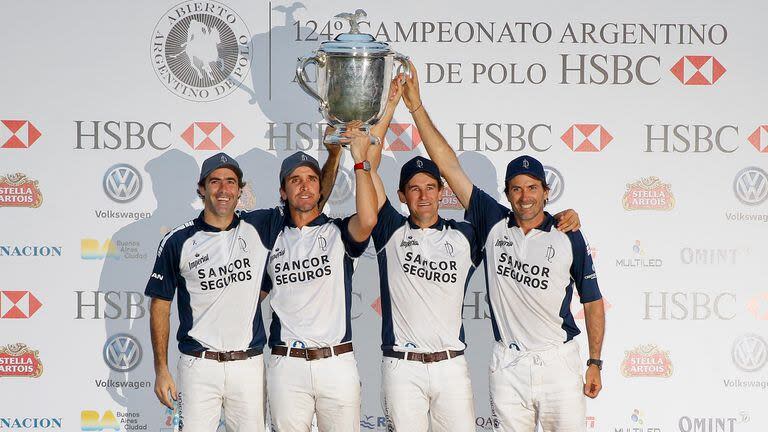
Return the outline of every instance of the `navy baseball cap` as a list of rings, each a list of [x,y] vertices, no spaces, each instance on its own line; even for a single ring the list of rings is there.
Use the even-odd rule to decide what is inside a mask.
[[[505,179],[505,190],[509,180],[518,175],[523,174],[531,176],[540,180],[543,186],[547,188],[546,175],[543,166],[537,159],[529,156],[521,156],[514,159],[507,165]]]
[[[203,184],[207,176],[217,169],[226,167],[232,169],[236,174],[240,183],[242,183],[243,173],[238,163],[235,159],[224,153],[220,152],[210,157],[203,162],[199,180],[199,184]]]
[[[399,184],[399,190],[403,190],[404,187],[412,177],[419,173],[425,173],[430,175],[436,179],[440,186],[442,181],[439,169],[435,163],[431,160],[421,156],[417,156],[404,164],[401,169]]]
[[[301,151],[299,151],[289,156],[283,160],[280,171],[279,176],[280,185],[283,185],[284,180],[297,168],[301,166],[306,166],[312,168],[318,176],[321,176],[321,170],[318,161],[313,157]]]

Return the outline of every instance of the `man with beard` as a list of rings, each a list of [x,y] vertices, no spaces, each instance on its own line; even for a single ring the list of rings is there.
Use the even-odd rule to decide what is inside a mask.
[[[265,431],[264,366],[262,350],[266,340],[260,307],[259,286],[263,277],[266,260],[284,219],[279,209],[258,210],[236,214],[235,209],[244,184],[242,171],[235,159],[222,152],[204,160],[198,184],[198,193],[205,206],[199,217],[176,228],[167,234],[160,244],[156,261],[144,294],[151,297],[150,323],[156,375],[155,392],[160,402],[172,409],[174,400],[178,401],[180,420],[186,432],[211,432],[217,430],[222,405],[225,409],[225,420],[227,431]],[[181,354],[178,364],[179,393],[167,365],[167,351],[170,328],[170,307],[177,290],[180,325],[177,334]],[[340,153],[331,151],[326,165],[328,176],[334,177]]]
[[[465,344],[462,320],[462,307],[468,281],[483,256],[473,228],[469,223],[441,218],[438,213],[443,184],[438,166],[431,160],[418,156],[405,163],[401,170],[398,188],[399,201],[407,205],[410,216],[403,215],[392,206],[386,196],[383,183],[377,171],[381,158],[381,148],[377,147],[369,152],[379,208],[378,221],[372,235],[378,258],[382,316],[382,383],[385,413],[391,431],[472,432],[476,431],[473,396],[467,362],[464,356]],[[579,225],[576,213],[570,209],[565,215],[564,226]],[[389,124],[392,107],[377,126]],[[436,139],[433,134],[423,135],[419,129],[425,143]],[[399,99],[402,88],[393,82]],[[387,127],[374,130],[383,134]]]
[[[543,167],[539,161],[529,156],[518,157],[507,165],[504,188],[512,212],[472,184],[460,165],[455,153],[432,123],[421,101],[416,72],[406,81],[403,99],[413,117],[427,151],[466,210],[466,220],[473,225],[476,241],[484,251],[487,287],[493,331],[496,341],[490,367],[491,405],[495,431],[534,431],[538,418],[544,432],[584,430],[585,396],[595,398],[601,389],[600,358],[604,329],[604,307],[586,242],[580,231],[562,232],[555,229],[555,219],[544,210],[549,191]],[[583,379],[579,349],[574,339],[580,332],[569,309],[574,286],[585,309],[590,359]]]
[[[309,432],[315,414],[319,431],[360,431],[360,382],[351,340],[351,282],[355,261],[366,249],[370,233],[376,223],[376,195],[371,179],[367,155],[373,147],[368,136],[352,126],[345,134],[355,164],[356,204],[357,213],[344,219],[331,219],[317,208],[320,197],[320,170],[316,160],[303,152],[298,152],[285,159],[280,170],[280,195],[286,210],[267,264],[268,275],[262,289],[270,295],[270,304],[273,311],[269,340],[271,355],[267,364],[267,386],[273,430],[283,432]]]

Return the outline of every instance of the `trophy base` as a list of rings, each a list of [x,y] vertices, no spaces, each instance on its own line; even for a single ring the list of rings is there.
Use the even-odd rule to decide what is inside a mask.
[[[347,139],[341,135],[347,130],[346,125],[337,125],[334,133],[325,136],[324,143],[334,145],[339,145],[345,148],[349,147],[349,142],[341,142],[342,139]],[[371,145],[377,144],[379,140],[374,136],[370,134],[370,125],[365,124],[358,130],[365,132],[369,136]]]

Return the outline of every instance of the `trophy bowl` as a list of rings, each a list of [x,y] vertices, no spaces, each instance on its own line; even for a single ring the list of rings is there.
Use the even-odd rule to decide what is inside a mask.
[[[340,14],[335,17],[348,19],[352,28],[350,32],[338,35],[334,40],[322,43],[319,49],[308,55],[298,59],[296,70],[296,79],[302,89],[319,102],[319,110],[328,124],[336,129],[334,133],[326,136],[325,142],[338,144],[348,122],[361,121],[366,131],[379,121],[385,109],[395,62],[399,63],[405,73],[410,74],[410,68],[406,57],[391,50],[387,43],[377,41],[371,35],[359,33],[358,20],[367,15],[360,8],[353,14]],[[305,79],[307,75],[306,66],[313,63],[317,70],[316,90],[310,87]]]

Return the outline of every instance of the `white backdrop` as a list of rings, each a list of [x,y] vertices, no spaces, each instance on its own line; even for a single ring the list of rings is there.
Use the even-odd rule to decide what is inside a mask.
[[[159,240],[166,231],[196,216],[201,206],[193,192],[201,161],[221,148],[239,159],[249,183],[243,208],[275,206],[279,160],[299,148],[325,157],[318,143],[320,117],[315,104],[293,81],[294,61],[343,29],[334,14],[364,7],[371,22],[360,27],[414,60],[421,78],[424,104],[478,186],[503,198],[499,187],[507,161],[521,154],[535,155],[549,168],[555,198],[548,210],[577,209],[592,247],[602,291],[608,304],[602,394],[588,404],[587,431],[763,432],[768,426],[768,287],[766,280],[768,201],[768,119],[765,114],[764,4],[755,0],[734,6],[715,1],[576,2],[297,2],[229,0],[225,3],[148,1],[17,2],[5,4],[0,87],[0,269],[0,430],[115,430],[168,430],[168,413],[155,399],[146,301],[142,294]],[[376,261],[368,254],[358,262],[353,309],[355,350],[363,380],[362,430],[384,430],[379,395],[379,325]],[[483,273],[478,271],[467,290],[464,315],[479,430],[490,430],[487,373],[492,337],[484,296]],[[389,131],[381,170],[392,200],[401,163],[424,151],[409,115],[401,106]],[[204,26],[220,29],[219,58],[227,74],[163,54],[167,46],[181,51],[192,14]],[[116,335],[127,335],[141,346],[141,361],[128,373],[110,369],[104,346]],[[330,215],[347,215],[354,204],[347,157],[328,209]],[[454,197],[445,197],[445,216],[461,219]],[[19,355],[19,342],[35,352]],[[110,172],[123,182],[104,182]]]

